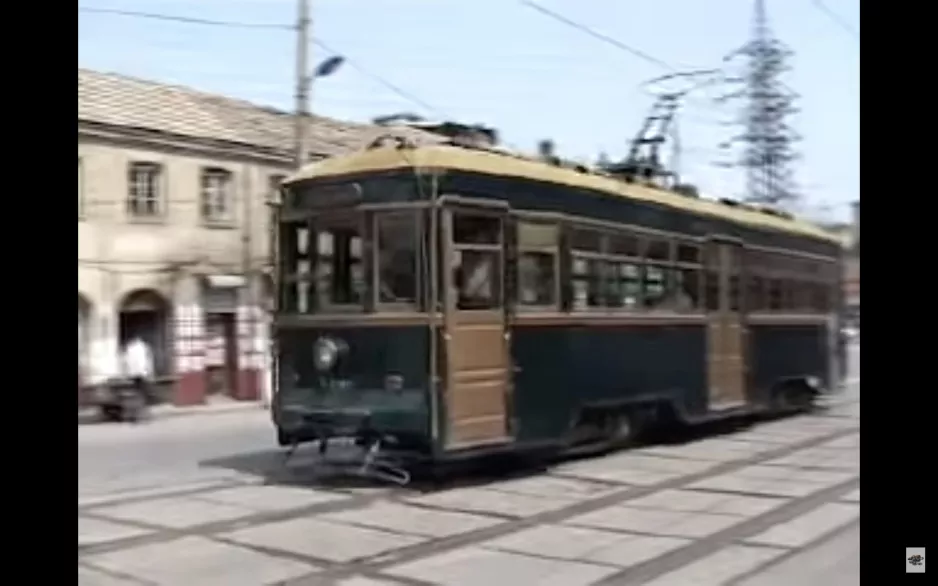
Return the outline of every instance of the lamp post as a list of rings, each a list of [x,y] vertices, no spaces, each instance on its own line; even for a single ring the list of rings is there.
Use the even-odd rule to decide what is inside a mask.
[[[298,0],[296,66],[295,145],[295,168],[299,169],[308,162],[307,136],[310,96],[314,79],[331,75],[339,69],[345,60],[342,56],[335,55],[322,61],[310,72],[308,68],[309,46],[309,34],[311,26],[311,22],[309,6],[311,0]]]
[[[296,168],[299,169],[308,162],[307,134],[309,126],[308,121],[312,119],[309,110],[309,104],[313,81],[318,78],[327,77],[333,74],[341,67],[345,60],[342,56],[336,55],[323,60],[302,82],[304,86],[304,105],[297,115],[297,139]]]

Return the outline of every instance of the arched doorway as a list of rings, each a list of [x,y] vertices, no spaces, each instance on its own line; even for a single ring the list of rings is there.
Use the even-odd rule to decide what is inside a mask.
[[[118,335],[121,348],[133,338],[139,337],[149,345],[152,351],[155,375],[159,377],[169,374],[169,332],[170,316],[169,303],[157,292],[150,290],[137,290],[126,295],[119,309]]]

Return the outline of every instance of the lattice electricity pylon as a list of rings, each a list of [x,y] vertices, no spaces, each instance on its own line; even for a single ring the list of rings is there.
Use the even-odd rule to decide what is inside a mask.
[[[788,70],[787,60],[792,53],[784,44],[772,35],[766,14],[764,0],[756,0],[753,21],[753,31],[751,40],[725,58],[727,62],[737,59],[743,60],[743,70],[738,76],[726,79],[737,89],[719,98],[719,102],[742,101],[738,123],[743,131],[721,144],[721,148],[729,153],[735,148],[734,159],[724,165],[745,170],[748,187],[743,199],[754,203],[792,208],[797,200],[792,163],[799,157],[792,146],[800,138],[787,122],[796,110],[793,105],[797,96],[780,78]]]

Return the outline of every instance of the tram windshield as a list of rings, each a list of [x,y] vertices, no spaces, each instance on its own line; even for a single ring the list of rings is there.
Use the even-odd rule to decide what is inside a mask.
[[[419,304],[419,256],[421,240],[421,214],[416,211],[395,211],[389,212],[326,214],[317,215],[311,219],[284,222],[281,226],[281,312],[307,314],[362,310],[368,305],[416,308]]]

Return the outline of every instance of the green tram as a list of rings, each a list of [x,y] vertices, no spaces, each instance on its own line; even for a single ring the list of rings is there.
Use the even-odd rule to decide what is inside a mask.
[[[836,239],[820,229],[778,213],[729,202],[703,200],[602,175],[489,150],[448,145],[416,147],[398,142],[310,165],[286,182],[277,221],[277,306],[274,322],[275,393],[271,414],[282,446],[340,437],[425,462],[438,463],[502,452],[577,452],[623,444],[641,430],[665,421],[694,424],[721,418],[810,407],[819,393],[837,385],[841,250]]]

